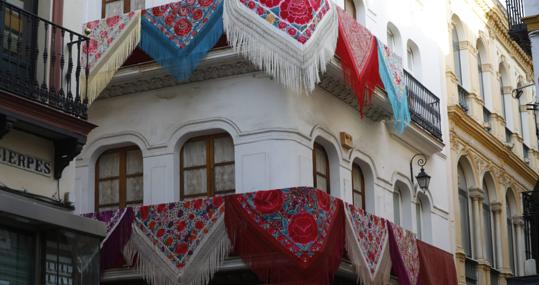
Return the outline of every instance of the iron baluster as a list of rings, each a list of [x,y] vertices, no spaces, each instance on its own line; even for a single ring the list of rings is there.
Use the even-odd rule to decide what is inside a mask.
[[[60,85],[58,103],[59,108],[63,108],[63,107],[65,103],[65,95],[63,86],[64,86],[64,76],[65,57],[64,53],[65,41],[65,31],[61,29],[61,50],[60,67],[60,71],[59,75]]]
[[[43,76],[41,88],[41,101],[46,102],[48,102],[48,92],[46,82],[47,72],[48,52],[47,42],[48,36],[48,27],[49,25],[46,21],[44,24],[45,37],[44,35],[44,44],[43,57],[42,55],[43,61]]]

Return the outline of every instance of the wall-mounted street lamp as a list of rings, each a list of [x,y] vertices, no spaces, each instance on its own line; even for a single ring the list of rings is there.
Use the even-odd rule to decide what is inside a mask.
[[[413,156],[410,161],[410,174],[412,185],[414,185],[413,164],[415,158],[419,156],[417,160],[417,165],[421,167],[419,174],[415,177],[419,186],[421,190],[426,191],[427,191],[430,183],[431,176],[426,173],[424,169],[424,165],[425,166],[427,161],[427,157],[423,154],[422,153],[418,153]]]

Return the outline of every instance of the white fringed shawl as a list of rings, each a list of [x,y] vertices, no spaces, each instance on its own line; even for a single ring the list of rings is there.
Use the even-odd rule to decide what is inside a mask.
[[[309,24],[316,27],[307,41],[303,44],[273,24],[276,20],[288,23],[273,13],[264,18],[257,14],[257,9],[251,9],[238,0],[226,0],[224,4],[223,22],[228,41],[236,51],[247,58],[256,66],[270,75],[278,82],[286,87],[299,92],[312,92],[320,79],[320,74],[325,72],[327,63],[334,57],[338,34],[338,18],[336,9],[331,0],[320,0],[320,5],[329,5],[329,9],[319,22],[313,19]],[[262,5],[259,1],[255,1],[257,5]],[[268,7],[260,6],[262,10]],[[283,2],[294,2],[289,0]]]

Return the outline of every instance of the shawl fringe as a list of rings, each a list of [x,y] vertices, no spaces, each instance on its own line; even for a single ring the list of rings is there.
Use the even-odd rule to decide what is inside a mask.
[[[208,284],[214,273],[218,270],[225,258],[229,254],[231,247],[231,243],[227,236],[223,216],[219,219],[207,235],[200,243],[197,249],[193,254],[188,264],[181,270],[174,267],[158,248],[158,246],[153,244],[137,226],[133,223],[133,233],[130,240],[124,249],[124,255],[127,260],[135,260],[134,263],[136,269],[148,283],[155,285],[204,285]]]
[[[123,249],[129,241],[132,233],[132,225],[134,217],[132,208],[126,208],[123,212],[118,222],[110,231],[109,235],[102,242],[100,247],[103,254],[101,256],[101,265],[103,269],[113,268],[122,266],[125,262],[121,253]]]
[[[103,54],[97,64],[91,69],[88,77],[87,86],[86,85],[85,75],[81,72],[81,89],[82,99],[87,98],[90,105],[97,98],[110,82],[118,70],[132,53],[140,42],[141,38],[141,11],[136,11],[134,17],[120,37],[116,39],[114,44],[108,48],[107,52]]]
[[[186,48],[180,49],[164,35],[160,30],[143,18],[142,21],[142,37],[140,47],[161,66],[164,67],[177,81],[187,80],[209,51],[209,50],[215,46],[223,34],[223,24],[222,20],[223,6],[221,2],[219,6],[205,26],[196,37],[195,36]]]
[[[347,220],[345,224],[346,229],[345,230],[346,239],[345,244],[347,253],[350,260],[354,267],[357,274],[357,278],[360,284],[379,285],[384,285],[389,283],[391,270],[391,260],[388,242],[388,237],[387,237],[383,247],[383,253],[381,257],[381,262],[378,266],[374,277],[372,275],[367,265],[359,244],[357,240],[355,231],[353,229],[351,217],[346,206],[345,208],[345,214]]]
[[[235,51],[247,58],[258,68],[263,70],[281,84],[288,88],[301,93],[309,93],[315,89],[316,85],[320,80],[320,73],[324,73],[327,65],[334,56],[338,35],[338,20],[335,6],[329,1],[331,7],[317,27],[310,39],[303,45],[290,38],[286,33],[269,26],[267,22],[251,11],[237,0],[224,0],[223,22],[228,41]],[[267,29],[275,29],[270,31]]]

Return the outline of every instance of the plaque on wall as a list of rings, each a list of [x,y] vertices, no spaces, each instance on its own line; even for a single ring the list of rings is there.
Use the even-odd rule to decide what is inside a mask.
[[[0,164],[2,164],[31,172],[45,176],[50,177],[52,173],[52,162],[30,155],[20,153],[9,149],[4,147],[0,147]]]

